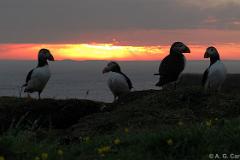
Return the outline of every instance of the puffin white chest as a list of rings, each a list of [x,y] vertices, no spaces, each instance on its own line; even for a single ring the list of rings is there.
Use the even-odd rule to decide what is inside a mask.
[[[186,58],[187,57],[183,56],[184,65],[184,69],[186,66]]]
[[[220,88],[224,81],[225,81],[227,72],[225,67],[223,63],[220,61],[218,61],[214,63],[209,69],[208,81],[210,88],[213,88],[220,89]]]
[[[34,71],[33,75],[32,76],[37,78],[41,80],[45,80],[50,78],[51,75],[50,70],[48,65],[45,66],[36,68]]]
[[[109,74],[108,85],[110,89],[115,96],[118,96],[122,94],[128,93],[130,90],[128,86],[128,84],[126,78],[122,75],[118,73],[112,72],[110,73]]]
[[[28,81],[28,86],[26,87],[28,90],[35,91],[42,91],[47,83],[50,77],[51,77],[51,73],[49,68],[47,64],[46,66],[40,67],[35,68],[31,76],[31,78],[29,82]]]

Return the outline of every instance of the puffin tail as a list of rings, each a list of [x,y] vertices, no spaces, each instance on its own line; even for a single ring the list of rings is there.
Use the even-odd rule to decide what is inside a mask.
[[[27,86],[26,82],[25,84],[22,85],[19,89],[19,96],[21,99],[22,93],[23,88]]]
[[[166,77],[162,75],[160,75],[159,80],[155,85],[155,86],[160,87],[161,87],[166,84]]]
[[[155,86],[160,87],[162,87],[162,85],[160,81],[156,83]]]

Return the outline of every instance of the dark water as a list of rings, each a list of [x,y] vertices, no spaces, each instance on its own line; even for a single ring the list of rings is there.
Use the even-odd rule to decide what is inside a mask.
[[[111,93],[108,88],[106,83],[108,75],[102,75],[102,70],[108,62],[104,61],[85,61],[81,62],[69,61],[58,61],[50,63],[50,67],[52,72],[52,76],[42,95],[43,97],[54,98],[73,98],[88,99],[102,101],[112,101],[113,98]],[[0,61],[0,96],[19,96],[19,88],[24,82],[27,74],[29,70],[36,66],[36,61]],[[134,90],[157,89],[154,85],[157,81],[158,77],[152,75],[158,71],[159,63],[161,62],[151,61],[144,61],[139,62],[119,62],[123,72],[127,74],[132,81],[134,86]],[[185,73],[198,73],[200,74],[204,72],[205,68],[209,65],[209,61],[191,61],[187,63]],[[229,73],[240,73],[240,61],[224,61]],[[37,96],[33,93],[34,97]]]

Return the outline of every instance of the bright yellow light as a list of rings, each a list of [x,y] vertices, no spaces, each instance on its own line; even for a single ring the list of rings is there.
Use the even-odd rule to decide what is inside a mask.
[[[89,59],[100,60],[121,59],[127,59],[136,58],[136,56],[143,57],[141,58],[146,57],[150,55],[159,55],[159,53],[163,53],[162,52],[161,48],[157,46],[153,47],[135,46],[115,46],[112,44],[70,44],[66,45],[60,46],[55,46],[53,50],[53,52],[57,53],[58,57],[61,57],[61,59],[73,59],[82,60]],[[53,49],[53,46],[48,46]]]
[[[129,46],[131,45],[125,46],[118,46],[111,44],[94,44],[88,43],[90,44],[0,44],[0,48],[5,52],[0,55],[0,59],[24,60],[28,59],[29,60],[36,60],[39,49],[46,48],[50,50],[56,60],[62,60],[66,59],[77,60],[131,60],[135,61],[144,60],[162,60],[165,56],[169,54],[169,50],[170,46],[168,45],[157,46]],[[215,45],[218,49],[221,54],[222,59],[234,60],[240,58],[239,52],[240,44],[238,43],[227,43],[225,44],[217,44]],[[185,54],[186,58],[192,60],[196,60],[203,59],[203,54],[205,53],[206,47],[205,45],[190,45],[191,50],[191,54]]]

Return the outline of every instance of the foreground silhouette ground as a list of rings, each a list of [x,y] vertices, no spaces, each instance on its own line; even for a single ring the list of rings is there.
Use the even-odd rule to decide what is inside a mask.
[[[240,75],[229,75],[222,93],[206,93],[197,85],[201,80],[199,75],[185,75],[179,88],[175,91],[170,88],[165,90],[150,90],[133,92],[114,103],[109,103],[97,102],[86,100],[57,100],[51,99],[35,100],[31,100],[23,98],[5,97],[0,98],[0,124],[1,128],[0,149],[0,156],[2,155],[9,159],[33,159],[43,153],[47,153],[50,159],[59,159],[59,155],[56,150],[61,149],[64,151],[64,158],[69,160],[74,159],[133,159],[160,159],[188,159],[208,159],[208,154],[213,153],[238,153],[240,138],[239,134],[240,97],[239,86]]]

